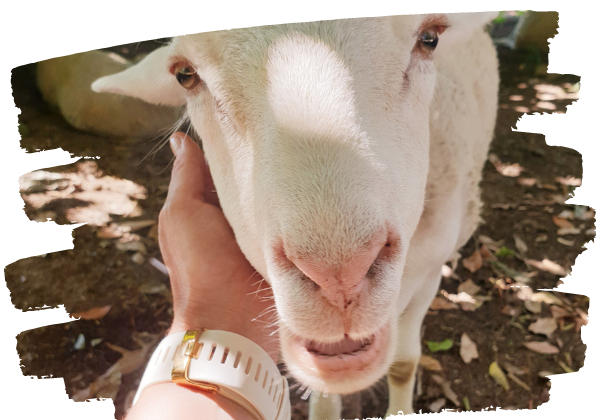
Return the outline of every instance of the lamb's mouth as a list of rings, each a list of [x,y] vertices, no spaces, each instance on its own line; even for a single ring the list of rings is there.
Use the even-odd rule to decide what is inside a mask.
[[[382,357],[382,353],[389,339],[389,328],[383,328],[365,339],[353,339],[346,335],[342,340],[332,343],[322,343],[297,337],[291,339],[290,348],[294,358],[305,371],[309,371],[327,382],[350,379],[354,376],[364,374],[366,370],[373,369],[377,363]]]

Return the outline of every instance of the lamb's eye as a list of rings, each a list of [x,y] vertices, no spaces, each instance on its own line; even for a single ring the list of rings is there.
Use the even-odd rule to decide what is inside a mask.
[[[419,36],[418,42],[421,49],[425,52],[430,52],[434,51],[438,43],[439,38],[439,34],[436,28],[430,28],[423,31]]]
[[[190,90],[197,86],[201,81],[195,70],[188,66],[183,65],[179,65],[175,67],[173,72],[177,80],[181,86],[188,90]]]

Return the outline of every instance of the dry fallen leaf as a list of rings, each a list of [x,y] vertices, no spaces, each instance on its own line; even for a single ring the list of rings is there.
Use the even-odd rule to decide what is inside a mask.
[[[565,303],[555,295],[553,293],[544,291],[545,292],[538,292],[531,294],[530,299],[535,302],[542,302],[551,305],[565,306]]]
[[[421,355],[419,363],[424,369],[432,371],[441,371],[442,369],[440,362],[436,359],[430,356],[426,355]]]
[[[561,307],[552,305],[551,307],[550,305],[550,310],[552,314],[552,317],[556,319],[560,319],[568,317],[572,315],[567,311]]]
[[[477,303],[476,299],[472,296],[464,292],[461,292],[457,294],[450,294],[446,291],[441,289],[440,293],[448,300],[454,303],[460,303],[465,302],[475,304]]]
[[[483,261],[480,253],[478,250],[474,250],[476,251],[469,257],[462,260],[463,266],[471,272],[473,273],[481,268]]]
[[[517,290],[517,297],[522,300],[529,300],[533,294],[533,290],[528,286],[524,285],[521,283],[517,283],[511,285],[512,288]]]
[[[587,325],[588,324],[589,316],[587,313],[579,308],[575,308],[576,311],[579,315],[583,325]]]
[[[510,387],[507,378],[497,362],[492,362],[489,367],[488,373],[494,380],[497,383],[506,391],[510,391]]]
[[[581,229],[573,227],[565,227],[557,230],[557,235],[561,236],[568,235],[577,235],[581,233]]]
[[[526,244],[522,238],[515,234],[513,237],[515,244],[516,247],[519,252],[524,255],[528,252],[528,248]]]
[[[458,287],[458,292],[464,292],[472,296],[475,296],[482,289],[474,283],[471,279],[466,280],[466,281],[461,283]]]
[[[497,256],[490,252],[490,251],[486,245],[482,244],[479,250],[482,257],[485,261],[497,261]]]
[[[86,320],[95,320],[103,318],[106,314],[110,311],[111,307],[109,304],[108,306],[98,307],[93,308],[86,311],[74,313],[70,315],[71,317]]]
[[[153,335],[146,333],[140,333],[132,338],[142,347],[136,350],[129,350],[105,341],[105,345],[115,351],[121,353],[122,357],[115,363],[119,365],[120,372],[124,375],[132,372],[140,368],[146,364],[148,358],[147,356],[149,351],[154,348],[154,344],[161,338],[160,334]],[[150,338],[147,342],[141,339],[142,336]]]
[[[521,177],[517,179],[517,182],[521,185],[528,186],[532,186],[536,184],[537,183],[537,179],[535,178],[529,178]]]
[[[517,375],[522,375],[526,373],[526,371],[508,362],[504,362],[502,366],[507,372]]]
[[[433,374],[431,377],[437,384],[441,386],[444,396],[452,402],[455,406],[459,407],[460,405],[457,395],[451,388],[451,385],[449,381],[442,378],[441,376]]]
[[[135,263],[139,265],[143,264],[145,261],[145,259],[142,252],[136,252],[131,258],[131,260]]]
[[[576,178],[574,177],[571,176],[567,177],[556,177],[556,179],[560,184],[568,186],[581,186],[582,181],[581,178]]]
[[[145,228],[151,226],[155,225],[158,223],[154,220],[137,220],[133,221],[122,221],[118,224],[124,227],[128,227],[130,232],[134,232]]]
[[[516,163],[512,164],[503,164],[498,168],[496,169],[503,175],[509,177],[518,177],[524,169],[520,164]]]
[[[436,310],[443,310],[458,309],[458,306],[455,304],[442,297],[435,297],[430,306],[430,309],[435,311]]]
[[[461,337],[460,354],[461,357],[466,364],[470,363],[474,359],[479,357],[478,353],[477,346],[470,338],[466,333],[463,333]]]
[[[595,212],[593,209],[589,209],[581,214],[582,215],[576,216],[581,220],[586,220],[593,219],[595,216]]]
[[[436,413],[440,411],[445,405],[446,403],[446,399],[444,398],[439,398],[437,399],[429,405],[429,408],[431,412]]]
[[[147,249],[145,245],[140,241],[131,241],[127,242],[117,242],[115,245],[116,249],[123,252],[129,251],[138,252],[145,254],[147,253]]]
[[[536,314],[541,312],[542,308],[541,302],[537,301],[533,301],[530,299],[526,299],[528,300],[524,300],[524,305],[525,307],[529,312],[536,313]]]
[[[529,330],[536,334],[541,334],[550,337],[557,328],[557,324],[554,318],[540,318],[535,322],[529,325],[528,330]]]
[[[458,295],[453,295],[458,297],[459,301],[458,302],[462,311],[474,311],[482,306],[484,302],[491,300],[491,296],[475,296],[473,301],[469,299],[468,302],[463,296],[465,295],[471,297],[467,294],[463,292]]]
[[[494,252],[496,251],[502,246],[503,242],[502,240],[496,241],[495,241],[491,238],[485,235],[480,235],[478,239],[481,243],[487,247],[490,251]]]
[[[548,376],[556,375],[556,373],[543,370],[545,371],[542,371],[538,372],[538,375],[540,378],[547,379]]]
[[[563,277],[567,275],[567,270],[566,270],[558,264],[545,258],[543,261],[538,261],[529,259],[525,259],[526,263],[535,267],[541,270],[546,271],[559,276]]]
[[[110,398],[115,399],[121,384],[121,377],[142,367],[147,363],[148,353],[161,338],[161,334],[138,333],[133,339],[142,347],[140,349],[131,351],[107,342],[105,344],[110,348],[122,354],[122,357],[103,374],[98,377],[87,387],[74,393],[72,399],[75,401],[82,401],[92,398]],[[142,340],[144,336],[148,341]]]
[[[562,218],[558,216],[553,216],[553,221],[556,226],[560,228],[572,228],[574,227],[573,224],[564,218]]]
[[[563,238],[559,237],[555,240],[557,240],[557,242],[563,245],[568,246],[573,246],[575,245],[575,241],[573,240],[567,240]]]
[[[559,353],[559,349],[555,346],[547,342],[527,342],[523,344],[529,349],[537,353],[544,354],[555,354]]]
[[[511,177],[515,177],[519,176],[524,169],[522,166],[517,163],[511,164],[504,163],[500,161],[499,157],[493,153],[490,153],[488,157],[489,161],[493,164],[497,171],[504,176]]]
[[[569,210],[563,210],[562,212],[557,215],[557,217],[565,219],[573,219],[575,216],[573,211]]]
[[[77,402],[84,401],[93,398],[110,398],[114,400],[116,397],[121,384],[121,372],[117,362],[106,371],[106,372],[97,378],[87,387],[74,393],[72,399]]]

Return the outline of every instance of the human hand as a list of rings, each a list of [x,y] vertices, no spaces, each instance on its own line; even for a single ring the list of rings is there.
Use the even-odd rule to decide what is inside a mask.
[[[259,345],[276,361],[279,347],[275,332],[276,328],[265,314],[273,304],[271,289],[245,258],[235,240],[234,234],[219,206],[209,170],[202,152],[196,143],[183,133],[178,132],[171,138],[171,148],[176,156],[167,198],[159,218],[159,243],[163,258],[168,269],[172,288],[174,317],[171,333],[200,328],[230,331],[245,336]]]

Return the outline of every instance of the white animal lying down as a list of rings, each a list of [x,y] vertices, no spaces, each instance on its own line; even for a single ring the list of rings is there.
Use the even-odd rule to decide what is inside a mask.
[[[92,85],[93,90],[136,97],[151,103],[175,106],[186,105],[190,121],[201,138],[224,212],[246,257],[272,286],[279,320],[283,359],[292,375],[313,390],[311,411],[312,418],[340,418],[339,397],[313,398],[320,393],[344,394],[366,389],[387,373],[390,392],[389,413],[411,412],[415,372],[420,355],[420,325],[439,284],[441,267],[469,238],[479,222],[479,182],[496,118],[498,77],[495,49],[483,28],[497,13],[443,14],[357,19],[282,25],[181,36],[121,73],[101,78]]]
[[[100,77],[127,69],[131,63],[116,54],[97,51],[90,51],[43,61],[37,64],[37,85],[45,101],[58,110],[69,124],[80,130],[101,135],[111,135],[155,138],[160,131],[176,123],[181,113],[179,108],[152,105],[133,98],[107,94],[98,94],[89,89],[92,82]]]

